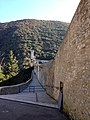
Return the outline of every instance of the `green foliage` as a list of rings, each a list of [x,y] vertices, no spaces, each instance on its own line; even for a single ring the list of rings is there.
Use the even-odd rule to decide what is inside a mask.
[[[30,67],[31,67],[31,59],[29,57],[25,57],[24,60],[23,64],[23,68],[26,69]]]
[[[4,81],[5,79],[5,75],[3,73],[2,66],[0,64],[0,82]]]
[[[26,69],[31,67],[31,63],[30,54],[28,53],[29,52],[25,50],[24,54],[23,67],[25,69]]]
[[[18,63],[18,61],[17,61],[15,56],[14,55],[13,51],[10,51],[9,56],[9,60],[7,66],[6,75],[7,79],[12,78],[12,77],[17,75],[19,70]]]
[[[7,86],[19,84],[25,82],[31,78],[31,74],[33,69],[33,66],[32,68],[24,69],[21,71],[15,76],[9,79],[2,82],[0,82],[0,86]]]
[[[22,64],[24,69],[30,68],[31,66],[30,51],[28,48],[27,44],[24,44],[23,47],[24,52],[23,53],[23,64]]]
[[[27,49],[27,51],[29,54],[31,49],[32,49],[36,52],[35,53],[36,58],[41,59],[52,59],[55,55],[65,34],[67,30],[68,24],[63,22],[57,21],[48,21],[38,20],[34,20],[26,19],[28,20],[23,20],[15,21],[7,23],[0,23],[0,50],[6,54],[4,55],[8,55],[8,51],[10,51],[12,49],[15,53],[16,56],[19,62],[19,66],[21,66],[23,62],[24,63],[28,63],[23,60],[28,61],[27,58],[29,57],[22,55],[25,53],[25,49]]]

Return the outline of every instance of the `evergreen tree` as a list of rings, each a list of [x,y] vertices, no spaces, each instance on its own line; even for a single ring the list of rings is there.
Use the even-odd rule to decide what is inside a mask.
[[[23,62],[23,68],[26,69],[30,67],[31,67],[31,63],[30,52],[29,54],[30,51],[27,44],[26,43],[23,47],[23,59],[24,57]]]
[[[7,70],[6,75],[7,79],[12,78],[12,77],[17,75],[19,71],[18,62],[16,59],[16,57],[14,55],[13,51],[10,51],[9,56],[9,60],[7,66]]]
[[[25,69],[29,68],[30,66],[31,68],[31,61],[29,52],[26,50],[25,49],[24,54],[23,67]]]
[[[0,81],[1,83],[4,79],[5,81],[5,75],[3,73],[2,66],[0,64]]]

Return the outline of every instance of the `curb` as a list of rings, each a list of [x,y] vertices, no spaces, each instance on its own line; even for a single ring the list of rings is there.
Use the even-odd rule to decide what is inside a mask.
[[[57,109],[58,109],[58,105],[55,105],[46,103],[36,102],[24,100],[18,100],[11,98],[6,98],[0,97],[0,99],[5,100],[17,102],[23,103],[36,105],[50,108]]]

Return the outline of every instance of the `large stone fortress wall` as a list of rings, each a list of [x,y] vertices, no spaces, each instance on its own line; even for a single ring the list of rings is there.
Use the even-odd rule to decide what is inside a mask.
[[[48,65],[41,66],[39,73],[40,75],[39,77],[41,81],[43,80],[44,85],[49,86],[49,90],[47,86],[47,91],[51,96],[57,100],[58,100],[60,86],[60,82],[64,83],[63,84],[63,107],[64,111],[68,113],[71,117],[72,118],[76,120],[90,120],[90,0],[81,0],[81,1],[72,20],[62,44],[61,45],[54,60],[47,64]],[[42,80],[41,74],[43,74],[43,78]]]
[[[81,0],[81,1],[77,10],[70,25],[67,33],[63,43],[62,45],[59,49],[55,59],[54,83],[55,87],[59,85],[59,81],[61,81],[64,83],[63,98],[63,104],[64,110],[70,114],[75,120],[89,120],[90,118],[90,0]]]

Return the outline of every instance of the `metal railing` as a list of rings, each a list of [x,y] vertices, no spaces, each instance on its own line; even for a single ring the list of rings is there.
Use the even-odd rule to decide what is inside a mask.
[[[29,86],[29,92],[45,92],[45,88],[44,88],[41,86]]]
[[[54,89],[59,90],[59,87],[51,86],[44,85],[46,86],[41,87],[43,86],[29,86],[29,92],[43,92],[47,90],[53,90]]]

